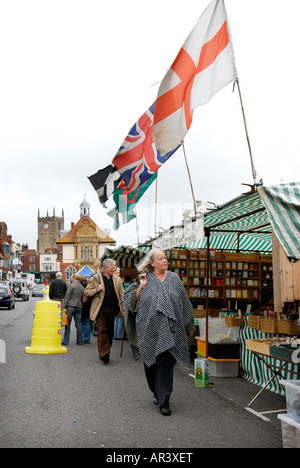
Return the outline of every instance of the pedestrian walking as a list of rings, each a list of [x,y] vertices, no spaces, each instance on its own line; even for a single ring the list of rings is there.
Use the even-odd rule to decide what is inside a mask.
[[[72,283],[68,285],[66,293],[64,300],[64,307],[67,308],[68,318],[68,326],[65,327],[64,337],[62,343],[64,346],[69,344],[71,325],[72,318],[74,317],[75,324],[76,330],[76,345],[82,345],[83,340],[82,335],[82,326],[81,322],[82,306],[82,302],[84,290],[83,286],[80,283],[78,275],[73,275],[71,279]]]
[[[117,315],[123,316],[123,294],[124,290],[121,279],[115,274],[116,268],[116,262],[110,258],[103,261],[103,271],[99,272],[91,278],[85,290],[85,296],[93,298],[91,306],[90,315],[91,320],[95,320],[97,328],[97,344],[99,357],[103,363],[108,364],[110,357],[110,351],[112,344],[114,333],[114,320]]]
[[[86,296],[87,295],[83,294],[82,309],[81,321],[82,325],[83,341],[84,344],[90,344],[91,330],[90,314],[91,302],[91,298]],[[86,288],[88,283],[88,279],[84,276],[83,275],[79,275],[79,280],[81,284],[84,288]]]
[[[168,263],[165,253],[159,250],[151,250],[136,267],[141,274],[136,282],[131,285],[124,293],[124,300],[125,320],[128,338],[131,344],[134,359],[141,357],[144,363],[145,372],[148,385],[154,396],[154,403],[159,405],[161,414],[167,416],[171,414],[169,403],[173,387],[173,372],[175,363],[188,367],[190,360],[188,337],[193,335],[195,329],[193,321],[193,315],[192,306],[185,289],[178,275],[168,270]]]
[[[44,297],[49,298],[49,294],[50,286],[48,280],[45,280],[45,282]]]
[[[50,283],[49,292],[49,299],[61,302],[61,310],[63,310],[63,300],[65,296],[67,289],[67,283],[63,280],[62,279],[62,273],[57,271],[56,275],[56,279],[54,280]]]
[[[121,340],[123,336],[124,317],[115,317],[114,324],[114,339]],[[130,285],[131,285],[132,279],[130,275],[124,277],[123,286],[125,291]]]

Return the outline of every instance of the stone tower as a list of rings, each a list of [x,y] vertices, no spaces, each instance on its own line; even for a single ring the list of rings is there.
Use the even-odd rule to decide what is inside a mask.
[[[37,219],[38,229],[37,250],[39,254],[43,254],[46,249],[53,248],[57,248],[56,242],[60,239],[61,235],[61,231],[64,230],[64,212],[62,208],[62,217],[55,216],[55,208],[53,208],[53,216],[49,216],[48,209],[46,217],[40,217],[40,211],[38,208],[38,215]]]

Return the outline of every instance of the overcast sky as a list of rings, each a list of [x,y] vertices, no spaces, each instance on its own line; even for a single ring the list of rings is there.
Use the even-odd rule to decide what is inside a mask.
[[[1,199],[0,220],[5,222],[15,242],[28,243],[30,248],[36,248],[38,208],[42,217],[64,209],[66,229],[79,220],[79,206],[85,195],[91,206],[91,217],[101,229],[111,229],[111,236],[120,244],[135,243],[137,239],[136,225],[140,242],[153,235],[154,219],[155,183],[147,192],[137,206],[138,219],[114,232],[112,219],[108,217],[87,177],[110,163],[130,128],[155,100],[158,86],[194,25],[209,3],[209,0],[152,0],[148,2],[134,0],[107,2],[100,0],[0,0],[0,64],[0,195]],[[226,0],[226,4],[250,140],[258,181],[262,178],[265,186],[300,180],[299,134],[299,28],[300,0]],[[214,96],[210,103],[195,110],[193,124],[185,139],[185,147],[196,199],[222,204],[249,190],[241,184],[253,182],[249,155],[238,92],[229,84]],[[158,172],[158,226],[165,228],[181,220],[183,210],[192,206],[192,197],[182,149],[179,149]]]

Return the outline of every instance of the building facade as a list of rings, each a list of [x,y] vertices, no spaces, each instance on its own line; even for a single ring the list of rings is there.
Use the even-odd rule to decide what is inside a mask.
[[[7,226],[5,222],[0,222],[0,253],[1,257],[0,258],[1,276],[1,280],[6,280],[8,272],[10,268],[11,264],[11,249],[10,245],[8,241]]]
[[[114,246],[116,241],[109,236],[108,233],[100,229],[90,217],[90,206],[85,199],[80,205],[80,218],[77,224],[71,223],[71,230],[56,242],[60,252],[60,271],[62,272],[64,280],[69,281],[72,275],[79,271],[87,265],[96,273],[100,257],[107,246]]]
[[[38,253],[35,249],[28,249],[23,252],[23,271],[24,273],[28,273],[35,274],[37,279],[38,278],[40,277],[40,257]]]
[[[49,280],[55,279],[55,276],[58,271],[60,271],[60,264],[59,260],[60,256],[60,252],[58,248],[54,249],[46,249],[44,254],[40,254],[40,276],[41,282],[44,282],[46,278],[47,279]]]

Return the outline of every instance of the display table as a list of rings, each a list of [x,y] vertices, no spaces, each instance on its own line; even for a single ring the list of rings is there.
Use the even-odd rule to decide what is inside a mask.
[[[277,377],[284,380],[287,373],[294,375],[296,379],[300,379],[300,367],[293,362],[290,358],[292,351],[286,358],[283,351],[281,356],[277,357],[280,352],[280,348],[278,348],[278,353],[276,350],[276,346],[272,346],[272,341],[267,339],[267,340],[255,340],[247,339],[246,342],[246,348],[254,354],[258,360],[262,362],[265,367],[270,370],[271,374],[272,374],[269,380],[264,384],[262,388],[257,394],[251,401],[248,405],[249,408],[251,405],[262,392],[270,385],[273,380]],[[288,368],[291,364],[293,368]]]
[[[266,352],[262,349],[255,349],[254,351],[247,349],[246,340],[265,340],[275,338],[279,339],[279,335],[264,333],[259,330],[248,327],[248,317],[245,315],[245,323],[243,327],[240,327],[238,334],[238,339],[241,344],[240,352],[241,356],[241,360],[240,365],[241,369],[240,376],[244,378],[248,381],[264,388],[268,387],[268,389],[283,396],[285,395],[285,391],[279,382],[279,376],[273,373],[276,368],[280,374],[280,378],[287,379],[292,375],[299,379],[299,366],[288,359],[283,357],[274,356],[270,351]]]

